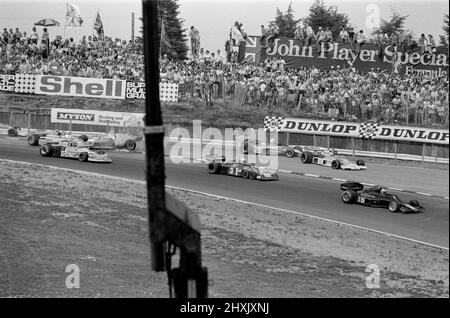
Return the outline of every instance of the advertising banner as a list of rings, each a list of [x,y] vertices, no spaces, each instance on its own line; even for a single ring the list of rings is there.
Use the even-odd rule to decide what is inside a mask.
[[[10,75],[0,74],[0,91],[7,92],[14,92],[15,88],[15,75]]]
[[[178,102],[178,98],[179,96],[178,92],[179,86],[177,83],[167,82],[160,82],[159,88],[160,90],[160,101],[167,102]],[[145,99],[145,82],[138,82],[126,81],[126,99]]]
[[[378,139],[404,141],[410,141],[424,143],[449,144],[449,131],[441,129],[433,129],[417,127],[398,126],[384,125],[376,123],[359,123],[338,121],[316,120],[297,118],[290,118],[265,116],[264,129],[268,131],[286,132],[317,135],[341,136],[359,138]]]
[[[144,127],[143,116],[144,118],[144,113],[136,113],[116,112],[75,109],[53,108],[51,110],[51,123],[68,123],[79,124],[96,125],[122,127]]]
[[[275,39],[273,46],[265,49],[261,46],[260,37],[254,36],[249,36],[246,41],[245,56],[245,61],[256,63],[262,63],[266,59],[275,57],[284,59],[287,67],[298,68],[302,66],[307,67],[327,68],[332,66],[337,67],[337,66],[344,67],[352,65],[360,72],[368,72],[371,68],[375,69],[379,68],[390,72],[396,69],[400,75],[422,74],[434,77],[448,76],[448,53],[445,47],[439,47],[433,48],[432,52],[421,54],[418,47],[402,52],[399,47],[396,54],[393,45],[388,45],[380,49],[376,44],[369,43],[363,44],[359,52],[356,51],[355,44],[347,43],[331,43],[313,44],[310,46],[302,46],[301,41],[283,37]],[[399,63],[393,63],[397,59]]]
[[[116,99],[125,99],[126,80],[88,78],[48,75],[36,75],[35,94],[70,96]]]
[[[35,90],[36,76],[31,74],[16,74],[15,77],[15,85],[14,92],[17,93],[29,94],[33,94]]]

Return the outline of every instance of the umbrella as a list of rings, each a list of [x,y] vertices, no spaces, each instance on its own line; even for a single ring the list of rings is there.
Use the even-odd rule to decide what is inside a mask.
[[[47,19],[43,19],[35,23],[34,24],[34,25],[39,26],[59,26],[60,24],[60,23],[53,19],[51,19],[45,18]]]

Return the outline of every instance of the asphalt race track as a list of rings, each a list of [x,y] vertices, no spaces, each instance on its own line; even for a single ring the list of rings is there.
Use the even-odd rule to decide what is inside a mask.
[[[295,211],[381,231],[448,248],[449,244],[449,200],[404,193],[399,193],[400,198],[407,200],[418,199],[426,209],[426,213],[414,214],[394,214],[385,209],[367,207],[355,205],[345,205],[340,198],[339,182],[334,181],[318,179],[280,173],[280,180],[263,182],[227,176],[208,174],[204,164],[174,164],[166,159],[166,184],[170,186],[179,187],[261,204],[277,208]],[[83,163],[76,160],[42,157],[39,153],[39,147],[31,147],[25,142],[6,144],[0,141],[0,159],[6,159],[43,164],[140,180],[145,180],[144,154],[119,152],[109,154],[113,161],[112,164]]]

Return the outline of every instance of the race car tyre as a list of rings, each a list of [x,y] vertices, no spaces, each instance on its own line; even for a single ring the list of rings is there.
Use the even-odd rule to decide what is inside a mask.
[[[28,140],[28,144],[31,146],[35,146],[39,145],[39,136],[34,134],[32,135],[30,135],[27,140]]]
[[[243,170],[241,174],[244,179],[248,179],[249,177],[249,171],[247,170]]]
[[[87,142],[89,138],[87,137],[89,136],[83,135],[79,136],[78,139],[80,139],[84,142]]]
[[[126,140],[126,141],[124,145],[124,148],[128,150],[135,150],[136,146],[136,142],[134,140],[130,139]]]
[[[208,172],[211,174],[216,174],[220,172],[221,168],[221,164],[219,163],[209,163],[208,166]]]
[[[249,178],[253,180],[254,180],[258,177],[257,176],[256,172],[252,171],[250,171],[249,174]]]
[[[356,161],[356,165],[361,166],[365,166],[365,162],[363,160],[359,159],[357,160]]]
[[[394,213],[397,212],[398,208],[398,206],[397,202],[393,201],[389,203],[388,208],[389,211]]]
[[[295,156],[295,154],[294,150],[290,149],[289,148],[286,152],[286,157],[291,158]]]
[[[341,164],[339,160],[333,160],[331,164],[331,168],[334,169],[339,169],[341,166]]]
[[[88,160],[88,153],[84,152],[83,152],[79,154],[79,161],[83,162],[87,162]]]
[[[356,200],[357,194],[355,191],[351,190],[348,190],[343,192],[341,197],[343,202],[348,204],[352,203]]]
[[[40,154],[45,157],[49,157],[53,155],[53,147],[51,145],[47,144],[46,145],[42,145],[40,149]]]
[[[300,159],[302,163],[307,164],[312,163],[313,155],[311,152],[307,151],[301,153]]]
[[[8,128],[7,134],[8,132],[8,136],[14,137],[17,136],[17,130],[14,128],[10,128],[9,130]]]

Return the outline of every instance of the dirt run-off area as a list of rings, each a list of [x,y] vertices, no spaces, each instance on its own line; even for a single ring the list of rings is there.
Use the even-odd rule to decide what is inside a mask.
[[[0,161],[0,297],[169,297],[166,273],[151,272],[146,197],[146,186],[142,183],[54,169],[37,165]],[[430,247],[358,229],[292,214],[168,188],[170,193],[184,202],[199,215],[202,226],[202,242],[203,264],[209,268],[209,297],[448,297],[449,275],[449,251]],[[80,270],[80,288],[66,288],[66,266],[76,264]],[[378,266],[380,274],[379,288],[365,284],[371,272],[365,272],[370,264]]]

